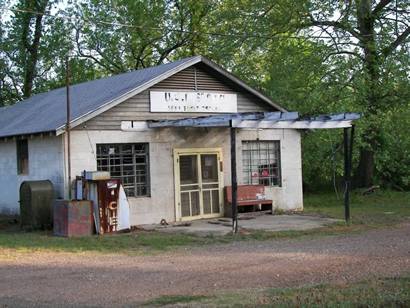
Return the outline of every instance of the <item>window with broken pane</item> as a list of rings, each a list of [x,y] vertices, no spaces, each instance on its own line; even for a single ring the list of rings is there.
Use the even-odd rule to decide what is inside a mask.
[[[149,196],[150,192],[149,183],[149,145],[146,143],[137,143],[133,144],[97,144],[97,171],[109,171],[112,178],[120,179],[124,188],[126,195],[130,197]]]
[[[243,168],[244,184],[272,186],[281,186],[280,148],[280,141],[242,141],[242,164]]]

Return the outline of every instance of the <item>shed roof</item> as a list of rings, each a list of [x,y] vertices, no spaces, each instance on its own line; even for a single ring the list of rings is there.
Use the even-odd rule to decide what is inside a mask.
[[[201,56],[196,56],[165,64],[99,79],[70,86],[71,116],[71,125],[74,127],[90,119],[163,80],[184,69],[200,62],[210,67],[218,73],[231,80],[243,88],[279,110],[286,111],[262,94],[211,61]],[[46,132],[62,133],[66,122],[66,88],[65,87],[35,95],[14,105],[0,108],[0,137],[5,137]]]

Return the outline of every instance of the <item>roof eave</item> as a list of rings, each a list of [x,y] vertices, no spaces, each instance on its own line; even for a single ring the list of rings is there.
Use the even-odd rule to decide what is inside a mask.
[[[13,134],[7,135],[2,135],[0,136],[0,140],[6,140],[16,138],[29,138],[39,136],[57,136],[57,131],[53,130],[45,130],[43,131],[39,131],[28,133]]]

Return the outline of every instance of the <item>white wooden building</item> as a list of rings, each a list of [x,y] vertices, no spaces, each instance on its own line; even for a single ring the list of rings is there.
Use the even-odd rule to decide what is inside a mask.
[[[221,115],[242,115],[246,113],[263,115],[272,112],[290,113],[216,64],[201,56],[197,56],[170,63],[71,86],[71,174],[74,178],[83,171],[105,170],[110,172],[112,177],[121,179],[130,202],[131,225],[157,223],[162,219],[173,221],[222,216],[224,211],[223,187],[231,184],[230,145],[230,128],[224,125],[187,125],[181,122],[171,120]],[[17,213],[19,208],[19,185],[26,180],[52,180],[58,197],[68,198],[68,175],[67,140],[65,132],[66,112],[66,89],[62,88],[37,95],[9,107],[0,108],[0,212]],[[271,121],[267,124],[248,125],[241,120],[236,129],[236,145],[238,184],[264,184],[267,198],[272,199],[275,207],[285,210],[303,210],[300,129],[307,126],[295,125],[296,121],[279,124]]]

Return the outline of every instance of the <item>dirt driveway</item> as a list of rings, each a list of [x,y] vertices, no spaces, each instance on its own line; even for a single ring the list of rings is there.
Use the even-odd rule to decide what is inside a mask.
[[[246,288],[297,286],[308,284],[330,282],[347,282],[372,277],[397,276],[410,273],[410,223],[395,228],[374,230],[359,234],[346,236],[321,237],[312,239],[282,240],[259,242],[238,242],[231,244],[199,248],[189,248],[175,252],[152,256],[137,256],[92,254],[46,253],[21,254],[8,257],[4,257],[7,251],[0,252],[4,256],[0,260],[0,305],[20,306],[37,305],[41,306],[100,305],[135,305],[149,299],[164,295],[191,295],[209,294],[223,290],[232,290]]]

